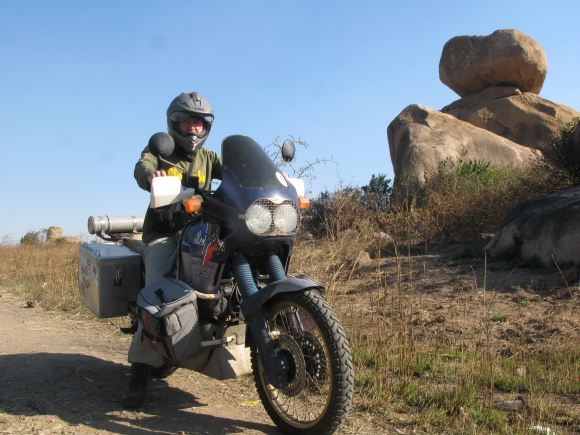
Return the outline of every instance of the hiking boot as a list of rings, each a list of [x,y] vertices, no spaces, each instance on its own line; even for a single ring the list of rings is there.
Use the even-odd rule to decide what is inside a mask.
[[[131,365],[131,376],[129,382],[128,388],[125,394],[122,398],[122,405],[126,407],[139,407],[143,406],[147,398],[147,394],[151,368],[151,366],[140,363],[135,363]]]
[[[152,378],[160,379],[164,379],[168,377],[178,370],[178,367],[166,364],[164,364],[160,366],[151,370],[150,373]]]

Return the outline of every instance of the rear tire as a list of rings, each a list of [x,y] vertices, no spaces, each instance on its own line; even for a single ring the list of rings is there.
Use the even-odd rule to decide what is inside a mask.
[[[316,291],[304,291],[278,294],[267,303],[268,314],[267,322],[270,334],[279,353],[287,358],[291,367],[288,373],[288,386],[278,389],[267,383],[255,345],[251,345],[251,356],[254,378],[260,398],[267,412],[277,426],[287,434],[314,435],[329,435],[334,433],[345,419],[351,404],[353,388],[352,358],[344,330],[337,316],[325,300]]]

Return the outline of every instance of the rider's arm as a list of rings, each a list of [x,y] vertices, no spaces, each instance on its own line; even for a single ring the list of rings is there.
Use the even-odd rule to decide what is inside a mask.
[[[150,181],[148,180],[150,176],[158,171],[159,167],[157,158],[149,152],[148,146],[143,151],[140,159],[135,166],[134,176],[139,186],[146,191],[150,191]]]
[[[211,165],[212,167],[211,174],[211,178],[214,179],[222,179],[222,172],[221,168],[223,163],[221,157],[219,157],[217,153],[213,152],[212,152],[210,156]]]

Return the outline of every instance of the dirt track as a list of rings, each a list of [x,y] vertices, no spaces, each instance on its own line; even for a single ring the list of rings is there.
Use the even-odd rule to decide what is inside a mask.
[[[182,369],[165,380],[153,380],[150,385],[149,403],[136,411],[123,409],[120,401],[129,377],[129,365],[127,359],[130,337],[119,333],[116,327],[95,321],[82,320],[56,312],[46,312],[39,308],[24,308],[26,304],[20,299],[0,288],[0,392],[0,434],[96,434],[113,433],[126,435],[183,434],[225,435],[230,434],[280,434],[260,404],[251,376],[225,381],[218,381],[192,371]],[[385,433],[370,428],[368,422],[352,415],[339,433]]]
[[[218,381],[188,370],[180,370],[166,380],[153,380],[150,385],[150,402],[136,412],[123,409],[119,402],[128,380],[129,366],[125,358],[131,337],[119,333],[116,327],[95,321],[79,320],[61,313],[50,313],[38,308],[26,308],[22,300],[0,289],[0,399],[0,434],[98,434],[111,433],[127,435],[176,434],[280,434],[267,415],[259,401],[252,379],[248,377],[225,381]],[[360,423],[354,425],[354,417],[344,425],[342,433],[365,433]]]

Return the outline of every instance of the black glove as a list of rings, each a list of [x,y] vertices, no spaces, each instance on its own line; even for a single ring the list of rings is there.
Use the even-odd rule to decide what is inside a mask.
[[[181,201],[166,206],[155,208],[150,208],[149,213],[151,221],[155,229],[161,233],[168,234],[174,231],[178,222],[179,214],[182,210],[182,203]]]

